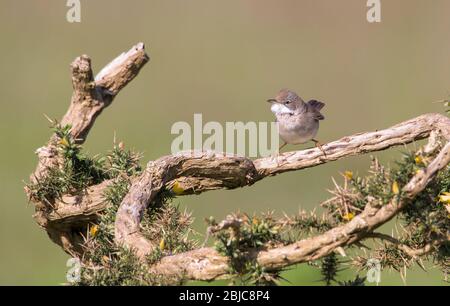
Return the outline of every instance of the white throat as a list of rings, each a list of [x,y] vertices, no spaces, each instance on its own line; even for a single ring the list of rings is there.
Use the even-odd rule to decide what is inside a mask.
[[[271,107],[271,111],[276,115],[288,114],[293,115],[294,113],[294,112],[284,105],[279,103],[273,103]]]

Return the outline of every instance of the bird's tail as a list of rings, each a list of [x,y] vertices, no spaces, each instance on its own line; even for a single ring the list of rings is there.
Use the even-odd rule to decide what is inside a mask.
[[[318,111],[320,111],[325,105],[325,103],[315,100],[311,100],[307,102],[308,105],[314,109]]]
[[[323,120],[326,118],[321,114],[320,110],[325,106],[325,103],[315,100],[311,100],[307,102],[307,105],[310,110],[313,114],[315,119],[318,120]]]

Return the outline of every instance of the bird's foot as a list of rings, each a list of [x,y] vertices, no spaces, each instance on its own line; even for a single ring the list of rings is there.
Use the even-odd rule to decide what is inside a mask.
[[[270,160],[272,161],[276,160],[275,161],[277,165],[278,168],[279,166],[279,156],[281,149],[285,147],[288,144],[285,142],[279,147],[278,151],[275,151],[275,152],[271,154]]]
[[[277,151],[273,153],[270,156],[270,161],[272,162],[276,162],[277,167],[279,167],[278,156],[279,158],[279,151]]]
[[[321,144],[318,140],[312,139],[312,140],[315,144],[316,147],[320,149],[325,157],[327,157],[326,153],[323,148]]]

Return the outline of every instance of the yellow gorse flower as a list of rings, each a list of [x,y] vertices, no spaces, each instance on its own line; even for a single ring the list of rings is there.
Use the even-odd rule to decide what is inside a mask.
[[[441,195],[439,195],[438,199],[440,200],[438,201],[446,204],[450,204],[450,192],[443,192]]]
[[[164,250],[165,246],[165,241],[163,237],[160,241],[159,246],[159,248],[162,252]]]
[[[65,147],[68,147],[69,146],[69,142],[66,137],[64,137],[60,139],[59,143]]]
[[[93,225],[92,227],[91,225],[89,232],[91,237],[95,237],[97,233],[99,228],[98,225]]]
[[[420,165],[424,164],[423,158],[420,156],[416,156],[414,160],[416,161],[414,162],[418,165]]]
[[[348,212],[350,213],[345,214],[342,218],[347,221],[351,221],[355,216],[354,213]]]
[[[178,182],[177,180],[172,187],[172,191],[177,195],[182,195],[184,192],[184,190]]]
[[[392,192],[397,195],[400,193],[399,185],[398,185],[397,181],[394,181],[392,185]]]
[[[258,225],[259,224],[259,220],[255,217],[253,217],[252,222],[253,225]]]
[[[347,180],[352,180],[353,178],[353,172],[351,171],[345,171],[344,174],[345,178],[349,179]]]

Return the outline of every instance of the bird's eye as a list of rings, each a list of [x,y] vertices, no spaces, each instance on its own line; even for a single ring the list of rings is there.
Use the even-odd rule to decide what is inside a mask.
[[[291,103],[291,102],[292,101],[288,100],[284,103],[287,105]]]

